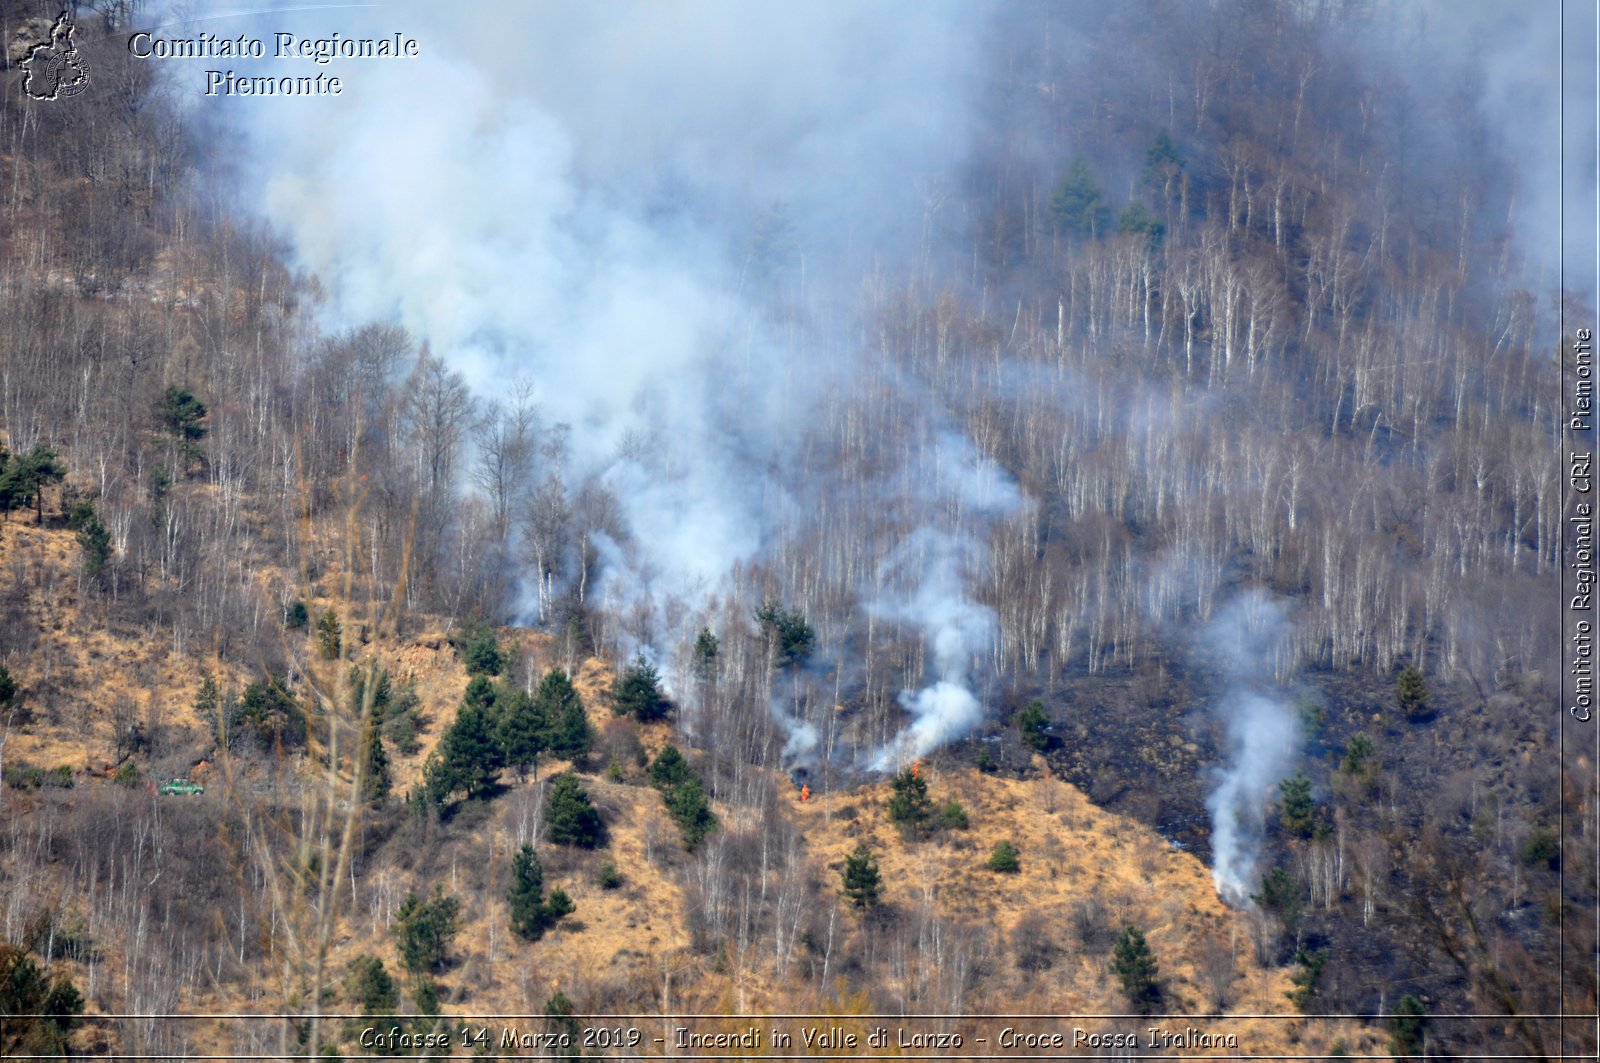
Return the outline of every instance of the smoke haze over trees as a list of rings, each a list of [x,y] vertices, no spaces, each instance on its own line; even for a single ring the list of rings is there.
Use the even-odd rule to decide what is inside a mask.
[[[1550,703],[1558,681],[1561,480],[1550,195],[1516,115],[1562,90],[1523,68],[1546,47],[1546,23],[1518,32],[1474,6],[1447,32],[1438,4],[1017,2],[989,4],[544,4],[493,11],[480,27],[442,4],[265,13],[218,8],[231,32],[417,36],[416,61],[334,61],[346,92],[320,99],[203,99],[196,62],[138,62],[113,45],[134,25],[192,34],[184,13],[100,3],[80,15],[95,91],[53,108],[33,107],[8,80],[0,117],[7,190],[0,205],[0,558],[21,586],[44,579],[3,556],[16,525],[75,521],[74,589],[88,622],[169,642],[175,655],[249,670],[242,699],[212,689],[212,715],[247,725],[244,757],[360,759],[374,815],[435,831],[527,791],[516,876],[483,891],[538,907],[558,867],[537,844],[603,845],[614,808],[587,793],[593,760],[630,785],[644,779],[643,727],[673,728],[683,773],[655,802],[678,827],[683,901],[697,945],[770,934],[780,975],[800,938],[801,898],[845,890],[864,914],[884,907],[864,840],[848,868],[806,878],[799,833],[774,811],[766,768],[834,790],[902,773],[921,758],[1057,773],[1206,858],[1220,894],[1252,913],[1258,963],[1316,957],[1317,1009],[1372,1012],[1426,996],[1430,1010],[1541,1015],[1594,999],[1592,973],[1546,977],[1563,928],[1584,948],[1592,880],[1559,877],[1561,846],[1593,845],[1594,795],[1563,779]],[[429,720],[394,672],[394,710],[317,688],[376,639],[416,637],[438,626],[477,683]],[[1560,1032],[1531,1020],[1427,1029],[1451,1050],[1560,1052]],[[0,658],[40,706],[68,702],[62,683],[24,664],[37,637],[19,620],[0,629]],[[593,734],[573,682],[591,654],[613,665],[616,717]],[[419,730],[430,736],[433,800],[396,801]],[[894,913],[863,927],[861,970],[894,963]],[[502,625],[539,630],[558,648],[537,666],[496,641]],[[283,648],[292,616],[322,631],[321,663]],[[118,750],[156,741],[119,708]],[[1566,276],[1575,306],[1594,302],[1593,274]],[[1283,828],[1283,781],[1293,779],[1297,828]],[[575,773],[540,779],[543,757],[569,758]],[[268,59],[250,74],[306,72]],[[356,720],[339,746],[336,705]]]

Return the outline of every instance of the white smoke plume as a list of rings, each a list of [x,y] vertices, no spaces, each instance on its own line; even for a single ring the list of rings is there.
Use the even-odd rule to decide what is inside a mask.
[[[1214,709],[1226,728],[1227,764],[1215,769],[1216,785],[1207,802],[1212,818],[1213,880],[1220,895],[1231,902],[1243,903],[1258,883],[1258,868],[1267,808],[1272,788],[1290,773],[1299,753],[1301,734],[1296,710],[1283,695],[1284,663],[1288,658],[1289,626],[1283,606],[1260,591],[1250,591],[1233,601],[1206,624],[1201,634],[1202,646],[1218,657],[1229,686]]]
[[[1568,289],[1594,300],[1597,280],[1597,197],[1600,193],[1600,150],[1597,146],[1597,7],[1586,0],[1555,0],[1522,11],[1491,0],[1415,0],[1382,12],[1362,45],[1380,54],[1389,53],[1424,107],[1441,111],[1467,101],[1477,106],[1515,181],[1508,221],[1519,236],[1519,252],[1529,259],[1524,281],[1532,291],[1563,282]],[[1463,165],[1460,161],[1440,159],[1430,151],[1427,165]],[[1441,78],[1440,67],[1454,72]]]
[[[876,357],[849,319],[865,270],[930,260],[927,191],[964,161],[985,26],[995,12],[952,3],[766,5],[629,0],[598,6],[573,2],[503,7],[480,18],[435,3],[239,14],[260,35],[416,36],[422,55],[409,61],[338,61],[309,70],[343,78],[341,97],[214,101],[250,138],[248,202],[285,236],[300,267],[317,275],[326,293],[329,329],[386,319],[406,325],[485,399],[532,379],[542,422],[566,426],[570,480],[604,484],[622,508],[616,532],[597,531],[588,543],[599,560],[590,599],[628,623],[615,635],[621,648],[662,662],[702,604],[725,592],[735,567],[763,560],[831,489],[798,446],[823,403],[848,392]],[[1016,489],[929,403],[885,505],[924,506],[908,526],[943,529],[926,573],[899,572],[894,599],[879,605],[930,639],[937,681],[903,700],[915,718],[901,743],[919,753],[970,729],[982,711],[969,683],[971,660],[993,639],[994,615],[971,599],[962,582],[980,562],[984,520],[1015,505]],[[799,262],[784,313],[805,315],[778,323],[751,262],[751,234],[778,202],[794,227]],[[790,736],[786,759],[814,756],[816,728],[775,710]],[[307,74],[308,62],[251,62],[247,75]]]
[[[968,569],[982,554],[973,543],[924,528],[885,561],[880,574],[888,583],[910,582],[906,594],[887,593],[874,603],[873,611],[882,618],[910,623],[922,632],[931,650],[933,681],[916,691],[902,691],[899,701],[914,719],[896,736],[870,757],[868,767],[876,771],[893,770],[971,732],[983,719],[983,709],[971,679],[976,660],[989,651],[997,632],[997,619],[992,609],[973,600],[968,591]]]

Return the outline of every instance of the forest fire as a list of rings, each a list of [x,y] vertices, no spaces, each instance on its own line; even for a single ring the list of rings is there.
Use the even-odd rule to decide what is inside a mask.
[[[1541,18],[1484,4],[1131,0],[762,4],[549,0],[494,9],[491,47],[467,47],[458,11],[421,2],[218,11],[245,40],[415,42],[402,62],[342,46],[316,58],[340,94],[227,102],[155,48],[148,4],[93,2],[45,23],[10,17],[0,119],[0,393],[0,861],[0,1014],[56,1020],[0,1022],[0,1056],[348,1056],[370,1028],[419,1045],[474,1008],[524,1016],[517,1043],[648,1055],[657,1031],[590,1023],[585,1016],[818,1010],[854,1037],[874,1014],[954,1017],[969,1009],[1259,1016],[1250,1049],[1318,1058],[1594,1058],[1594,1031],[1548,1019],[1592,1005],[1593,973],[1556,967],[1594,952],[1592,668],[1592,593],[1592,255],[1541,256],[1580,243],[1552,173],[1594,202],[1592,162],[1534,106],[1592,99],[1555,84],[1578,68]],[[215,77],[280,89],[305,57],[260,54]],[[81,79],[41,95],[66,61],[41,46],[40,27],[69,41]],[[290,1001],[294,1020],[189,1020]],[[950,1047],[930,1025],[899,1043]]]

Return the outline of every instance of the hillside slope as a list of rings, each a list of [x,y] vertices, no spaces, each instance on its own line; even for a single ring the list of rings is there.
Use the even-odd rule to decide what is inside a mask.
[[[337,904],[324,966],[331,973],[322,1011],[359,1009],[344,974],[358,956],[375,956],[400,977],[395,914],[405,895],[439,888],[462,901],[459,933],[435,984],[445,1012],[536,1015],[558,990],[582,1011],[738,1013],[816,1011],[1114,1014],[1127,1007],[1107,969],[1111,945],[1123,925],[1140,926],[1161,967],[1162,1009],[1181,1014],[1286,1014],[1287,971],[1257,963],[1258,919],[1217,899],[1208,868],[1143,825],[1100,809],[1037,761],[1022,776],[986,774],[937,759],[919,768],[936,805],[959,801],[970,825],[912,838],[889,821],[886,780],[802,800],[786,778],[765,775],[744,789],[759,801],[713,804],[722,828],[694,853],[686,852],[641,764],[680,736],[667,724],[635,725],[605,708],[609,673],[591,658],[574,670],[602,749],[635,754],[603,765],[594,754],[575,765],[607,824],[607,844],[594,852],[540,843],[547,887],[564,888],[577,910],[538,942],[510,934],[506,893],[512,852],[540,835],[540,807],[550,779],[568,763],[546,763],[528,780],[508,779],[493,800],[461,803],[444,819],[409,815],[396,798],[356,819],[366,839]],[[305,1006],[274,960],[281,928],[266,873],[246,846],[225,842],[254,816],[286,819],[330,778],[305,754],[224,753],[192,706],[206,662],[146,632],[93,626],[77,589],[71,531],[12,522],[0,544],[0,594],[20,605],[11,622],[35,630],[31,652],[14,674],[21,694],[5,745],[7,836],[2,856],[7,914],[76,943],[38,948],[85,990],[90,1018],[77,1043],[93,1052],[179,1044],[225,1051],[257,1051],[277,1037],[272,1023],[175,1021],[145,1028],[92,1015],[136,1009],[158,987],[140,914],[174,931],[170,889],[183,895],[187,928],[166,959],[185,972],[162,991],[173,1013],[271,1013]],[[407,792],[454,715],[468,676],[433,623],[412,639],[374,638],[360,649],[415,684],[424,725],[415,753],[394,758],[395,794]],[[169,873],[168,885],[126,898],[127,882],[94,883],[96,863],[82,856],[110,806],[179,849],[150,855],[151,883]],[[1305,1036],[1313,1045],[1378,1043],[1375,1032],[1257,1018],[1211,1022],[1206,1029],[1235,1033],[1251,1052],[1283,1051]],[[858,842],[874,852],[882,875],[881,904],[862,913],[840,899],[840,870]],[[560,662],[550,637],[509,628],[499,634],[528,677]],[[160,797],[139,783],[184,773],[208,785],[202,797]],[[1002,875],[985,866],[992,846],[1004,838],[1020,852],[1020,871]],[[304,821],[262,838],[276,844],[311,834]],[[116,738],[129,713],[144,733],[134,746]],[[621,871],[621,885],[602,887],[596,873],[609,860]],[[203,891],[197,881],[204,859],[223,873]],[[775,916],[756,912],[768,892],[778,899]],[[1120,1029],[1114,1020],[1082,1020],[1085,1029]],[[358,1036],[346,1022],[333,1036]]]

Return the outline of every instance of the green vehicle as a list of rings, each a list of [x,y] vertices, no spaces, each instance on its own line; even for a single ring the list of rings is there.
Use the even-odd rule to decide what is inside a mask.
[[[196,795],[205,793],[204,787],[185,778],[174,778],[169,782],[162,784],[159,788],[159,792],[164,795]]]

